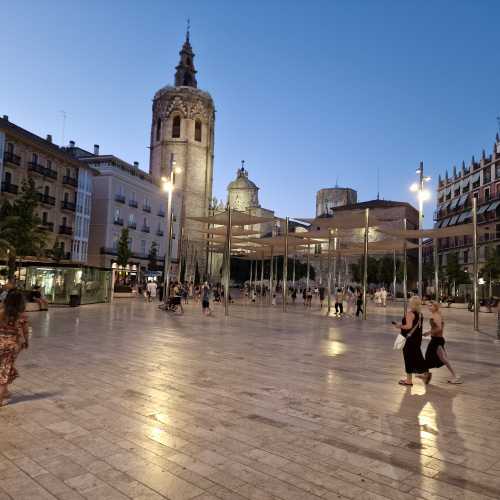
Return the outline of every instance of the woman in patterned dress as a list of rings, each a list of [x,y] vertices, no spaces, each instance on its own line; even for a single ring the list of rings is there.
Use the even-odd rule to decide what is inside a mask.
[[[12,289],[7,296],[0,311],[0,408],[2,405],[4,398],[9,397],[7,388],[19,374],[14,365],[19,352],[24,348],[28,348],[28,326],[27,321],[24,315],[25,303],[24,296],[18,291]]]

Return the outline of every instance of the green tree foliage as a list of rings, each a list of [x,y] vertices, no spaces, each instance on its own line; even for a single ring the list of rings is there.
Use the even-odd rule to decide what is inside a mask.
[[[497,280],[500,276],[500,255],[495,252],[490,254],[485,264],[480,271],[480,276],[488,280],[493,280],[491,281]]]
[[[157,244],[154,240],[151,245],[148,257],[149,262],[148,263],[148,269],[151,271],[155,271],[157,268],[158,250],[158,246]]]
[[[53,246],[49,251],[48,253],[50,258],[56,262],[57,263],[64,259],[65,255],[64,250],[60,245],[59,241],[56,239]]]
[[[201,280],[200,281],[200,276],[198,260],[196,260],[195,265],[195,270],[194,283],[195,285],[199,285]]]
[[[459,263],[458,253],[450,253],[447,257],[447,264],[445,270],[445,274],[449,288],[454,282],[456,286],[457,285],[462,284],[466,284],[471,283],[468,274],[464,271]]]
[[[122,229],[120,237],[117,244],[117,264],[124,267],[127,265],[132,255],[132,252],[129,247],[129,232],[128,228]]]

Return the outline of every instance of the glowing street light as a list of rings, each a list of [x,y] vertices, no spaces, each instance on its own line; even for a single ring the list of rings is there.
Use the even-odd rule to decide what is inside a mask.
[[[414,183],[410,187],[410,191],[417,193],[417,197],[419,204],[419,230],[423,229],[423,203],[431,198],[431,194],[429,190],[424,189],[425,183],[432,179],[428,176],[424,176],[424,171],[423,162],[420,162],[419,168],[415,171],[419,177],[419,181]],[[423,296],[423,286],[422,264],[423,260],[422,249],[422,238],[419,238],[418,247],[418,293],[421,299]]]

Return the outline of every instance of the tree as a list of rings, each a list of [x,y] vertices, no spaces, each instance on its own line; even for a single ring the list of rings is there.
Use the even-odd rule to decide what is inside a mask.
[[[148,265],[148,269],[151,271],[155,271],[157,269],[158,247],[157,243],[154,240],[151,245],[148,257],[149,261]]]
[[[470,281],[468,274],[464,271],[460,265],[458,255],[457,253],[450,253],[447,257],[447,263],[445,272],[448,283],[448,289],[452,283],[456,285],[469,283]]]
[[[65,255],[64,248],[61,247],[58,240],[56,239],[52,248],[53,249],[50,249],[48,253],[50,258],[56,262],[57,263],[64,259]]]
[[[480,272],[480,276],[488,280],[497,280],[500,276],[500,256],[495,252],[490,254],[485,264],[482,268]]]
[[[117,244],[117,264],[124,267],[128,264],[128,262],[132,255],[132,251],[130,250],[129,243],[129,232],[128,228],[122,229],[120,237]]]
[[[200,275],[198,261],[197,259],[195,265],[195,270],[194,283],[195,285],[199,285],[200,283]]]

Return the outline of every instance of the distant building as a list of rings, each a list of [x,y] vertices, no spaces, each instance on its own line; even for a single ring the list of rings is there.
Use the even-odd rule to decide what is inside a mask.
[[[231,209],[245,212],[251,215],[262,217],[274,217],[274,211],[269,209],[262,208],[259,202],[258,193],[259,189],[255,183],[248,178],[248,171],[242,166],[237,172],[236,179],[231,182],[227,187],[228,193],[228,202]],[[254,226],[250,226],[249,229],[255,229],[261,237],[272,234],[273,230],[273,222],[258,224]]]
[[[50,134],[44,139],[12,123],[5,115],[0,121],[0,176],[1,182],[0,201],[7,199],[13,201],[20,193],[22,182],[29,177],[34,179],[39,195],[39,203],[37,211],[42,227],[48,234],[48,248],[51,249],[56,243],[61,249],[65,260],[87,263],[89,230],[92,204],[92,180],[95,172],[86,165],[81,163],[64,149],[53,143]]]
[[[497,133],[491,154],[487,156],[484,150],[479,161],[473,158],[467,166],[463,161],[460,171],[454,166],[450,176],[447,170],[444,177],[439,176],[437,192],[437,206],[435,214],[435,227],[442,228],[472,222],[472,199],[477,198],[478,216],[478,225],[483,226],[489,225],[492,230],[479,236],[479,264],[483,264],[494,252],[500,253],[500,138]],[[449,254],[456,254],[464,270],[472,273],[472,236],[462,236],[438,239],[438,263],[440,267],[446,266]]]
[[[90,231],[89,262],[93,265],[109,268],[116,261],[118,240],[124,227],[129,229],[129,246],[132,253],[130,265],[143,270],[147,269],[152,245],[156,242],[158,266],[162,266],[165,253],[168,222],[166,218],[167,195],[160,187],[160,183],[154,182],[151,176],[139,169],[138,163],[131,164],[113,155],[99,155],[99,145],[94,145],[94,153],[79,148],[72,142],[67,151],[100,174],[93,178],[93,204]],[[177,248],[173,245],[172,257],[174,262],[177,258]],[[178,232],[178,224],[174,223],[174,238]]]
[[[316,217],[331,214],[332,209],[348,205],[357,204],[357,192],[350,188],[335,187],[333,188],[327,188],[319,190],[316,195]]]

